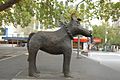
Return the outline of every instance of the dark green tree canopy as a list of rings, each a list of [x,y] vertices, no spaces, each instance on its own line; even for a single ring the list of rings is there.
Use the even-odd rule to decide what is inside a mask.
[[[58,21],[61,20],[69,20],[70,18],[70,13],[71,15],[74,11],[81,19],[90,19],[88,20],[95,18],[101,19],[107,21],[111,16],[113,20],[117,20],[119,19],[120,9],[120,2],[114,3],[109,0],[99,0],[95,2],[94,2],[90,0],[83,0],[83,2],[78,5],[78,11],[75,11],[75,7],[68,6],[69,3],[73,3],[77,0],[66,0],[64,3],[64,0],[63,1],[51,0],[0,0],[0,23],[1,25],[3,19],[5,22],[6,23],[12,22],[14,24],[18,24],[22,26],[20,27],[25,27],[31,22],[31,18],[34,17],[36,17],[36,20],[40,21],[41,24],[44,24],[44,26],[48,27],[48,25],[50,25],[54,27],[56,26]]]
[[[3,19],[6,24],[11,22],[16,25],[17,24],[21,25],[22,28],[27,27],[30,22],[32,21],[33,17],[42,24],[46,27],[48,27],[48,25],[52,27],[56,27],[58,22],[61,21],[67,21],[69,20],[72,13],[74,13],[80,18],[83,20],[86,19],[88,19],[88,21],[92,19],[97,18],[100,20],[104,20],[105,22],[109,22],[108,21],[111,17],[113,21],[118,21],[116,20],[120,19],[120,2],[116,2],[116,3],[110,1],[112,0],[98,0],[95,2],[94,2],[91,0],[83,0],[83,2],[81,3],[78,2],[79,5],[77,7],[78,8],[76,12],[76,5],[75,6],[71,5],[69,5],[69,3],[73,3],[77,0],[66,0],[61,1],[53,0],[0,0],[0,24],[1,26],[2,22]],[[120,33],[119,29],[109,28],[108,29],[108,40],[111,44],[112,43],[118,44],[120,42],[119,35],[116,34],[120,34]],[[103,25],[98,27],[96,26],[93,27],[93,36],[101,38],[104,40],[105,36],[105,28],[110,25],[105,26]]]

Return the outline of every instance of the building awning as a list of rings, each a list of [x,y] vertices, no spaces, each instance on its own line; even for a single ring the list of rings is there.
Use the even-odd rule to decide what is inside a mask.
[[[96,43],[101,43],[102,41],[102,39],[100,38],[93,38],[93,41]]]
[[[80,40],[80,42],[88,42],[90,40],[86,37],[81,37]],[[78,38],[74,38],[73,41],[74,42],[78,42]]]
[[[2,37],[2,39],[7,40],[23,40],[27,41],[28,37]]]

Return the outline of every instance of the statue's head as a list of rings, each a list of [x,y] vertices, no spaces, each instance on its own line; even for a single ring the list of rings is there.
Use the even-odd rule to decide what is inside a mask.
[[[74,14],[72,15],[71,16],[71,20],[68,27],[70,28],[72,33],[74,34],[72,35],[82,35],[88,37],[92,36],[91,35],[91,32],[88,30],[82,27],[80,23],[81,19],[76,17]]]

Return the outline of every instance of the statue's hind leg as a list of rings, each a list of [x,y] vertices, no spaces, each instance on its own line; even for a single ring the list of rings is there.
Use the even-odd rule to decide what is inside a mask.
[[[29,71],[28,69],[29,73],[29,76],[38,77],[39,76],[38,73],[36,65],[36,59],[37,53],[39,49],[39,45],[38,47],[37,44],[35,44],[28,47],[30,48],[28,50],[29,54],[29,58],[28,56],[29,66]]]
[[[38,71],[36,64],[36,58],[37,54],[35,54],[35,59],[34,57],[35,61],[35,64],[34,62],[35,67],[35,71],[36,73],[40,73],[40,71]],[[38,51],[37,50],[37,52],[38,52]]]

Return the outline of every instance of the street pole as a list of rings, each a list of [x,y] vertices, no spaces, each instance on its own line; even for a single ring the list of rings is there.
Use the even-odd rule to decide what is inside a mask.
[[[77,58],[79,58],[80,50],[80,35],[78,35],[78,45],[77,49],[78,47],[77,52]]]
[[[78,35],[78,41],[77,54],[77,58],[81,58],[79,57],[80,51],[80,35]],[[85,1],[83,0],[77,4],[76,7],[76,12],[78,10],[78,6],[83,2]]]
[[[86,18],[85,14],[86,6],[85,0],[84,2],[84,22],[85,20]],[[83,44],[83,51],[86,50],[86,46],[84,46],[88,43],[84,42],[83,42],[82,46]],[[83,24],[84,29],[85,27],[86,29],[86,26],[85,21]]]
[[[105,29],[105,51],[107,51],[107,40],[108,42],[107,37],[108,33],[107,28],[106,26]],[[107,25],[108,27],[108,22]]]

